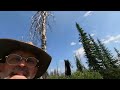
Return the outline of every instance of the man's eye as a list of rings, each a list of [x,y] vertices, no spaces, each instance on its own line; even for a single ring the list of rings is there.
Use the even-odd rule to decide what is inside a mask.
[[[13,57],[8,57],[7,59],[8,63],[11,63],[12,64],[20,62],[21,58],[20,57],[12,56]]]
[[[21,61],[20,57],[16,57],[15,60],[17,61]]]
[[[35,63],[33,59],[32,58],[28,58],[27,61],[29,63],[34,64]]]

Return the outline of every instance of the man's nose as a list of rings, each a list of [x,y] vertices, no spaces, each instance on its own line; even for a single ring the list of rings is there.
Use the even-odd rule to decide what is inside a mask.
[[[27,65],[26,64],[25,60],[22,60],[19,65],[19,66],[23,67]]]

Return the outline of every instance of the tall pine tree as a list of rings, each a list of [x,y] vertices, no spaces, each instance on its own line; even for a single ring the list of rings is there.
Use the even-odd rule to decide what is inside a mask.
[[[84,68],[84,67],[81,63],[80,59],[76,56],[75,55],[76,63],[77,71],[81,71],[82,72]]]
[[[117,63],[118,67],[120,67],[120,53],[118,49],[114,48],[114,49],[117,54],[117,58],[116,58],[118,62]]]
[[[114,48],[114,49],[117,54],[118,60],[120,57],[120,53],[118,49]]]
[[[79,26],[80,25],[76,23],[76,25],[77,29],[80,34],[79,35],[80,37],[79,38],[80,40],[78,41],[81,41],[85,52],[86,57],[87,57],[89,69],[92,70],[96,71],[98,67],[98,62],[93,51],[93,47],[94,47],[87,35],[87,33],[85,33],[83,29]]]
[[[65,76],[70,76],[71,74],[71,65],[69,61],[70,60],[64,60],[65,66]]]
[[[97,39],[100,49],[101,49],[104,60],[104,64],[107,70],[109,70],[113,68],[117,68],[117,64],[116,66],[117,61],[116,61],[111,53],[108,49],[109,48],[106,48],[104,44],[98,39]]]
[[[97,66],[98,66],[97,70],[99,71],[103,71],[103,70],[105,67],[103,61],[103,56],[99,46],[91,36],[89,33],[89,37],[93,45],[93,53],[94,53],[97,60],[98,61]]]

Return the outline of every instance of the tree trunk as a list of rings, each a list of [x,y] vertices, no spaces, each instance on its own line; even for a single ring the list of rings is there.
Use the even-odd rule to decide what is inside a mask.
[[[64,60],[65,64],[65,76],[70,76],[71,75],[71,71],[70,64],[69,60]]]
[[[43,49],[46,53],[46,39],[47,41],[46,34],[46,21],[47,15],[47,11],[43,11],[42,16],[41,14],[43,22],[42,25],[41,38],[41,45],[42,51]]]
[[[47,15],[47,11],[42,11],[41,15],[42,19],[42,25],[41,38],[41,49],[45,51],[46,52],[47,51],[46,48],[46,39],[47,41],[46,34],[46,23]],[[48,74],[47,75],[47,70],[42,76],[43,79],[46,79]]]

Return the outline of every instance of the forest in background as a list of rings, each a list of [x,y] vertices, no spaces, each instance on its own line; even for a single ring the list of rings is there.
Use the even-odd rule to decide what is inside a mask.
[[[61,74],[58,70],[57,68],[52,72],[48,73],[46,70],[46,73],[41,77],[44,79],[119,79],[120,77],[120,53],[118,49],[114,47],[113,47],[116,53],[117,53],[117,57],[113,55],[109,49],[104,45],[99,38],[96,41],[88,32],[87,34],[78,23],[76,23],[76,27],[78,31],[79,36],[78,41],[81,42],[85,53],[85,57],[87,61],[88,68],[84,68],[86,67],[81,63],[81,58],[78,57],[80,56],[75,56],[76,66],[77,67],[76,71],[72,72],[71,71],[71,66],[72,66],[69,60],[64,60],[64,64],[65,72]],[[39,43],[41,43],[41,49],[47,52],[46,47],[47,49],[47,36],[46,34],[47,30],[47,26],[50,27],[49,19],[51,19],[47,17],[53,16],[51,12],[49,11],[37,11],[33,17],[32,18],[32,22],[30,30],[30,34],[31,40],[33,43],[35,45]]]
[[[61,74],[60,74],[58,70],[56,68],[52,73],[51,71],[48,75],[47,73],[47,79],[120,79],[120,53],[118,49],[114,47],[113,47],[116,53],[117,53],[117,57],[113,56],[113,54],[111,52],[99,39],[95,40],[93,39],[91,35],[87,33],[82,29],[78,23],[76,23],[76,27],[78,31],[79,35],[79,42],[81,42],[85,52],[85,56],[87,61],[88,67],[88,69],[86,68],[85,67],[81,62],[81,58],[80,58],[77,56],[75,56],[76,62],[76,67],[77,67],[76,71],[72,72],[71,71],[71,64],[69,60],[64,60],[64,64],[65,72]]]

